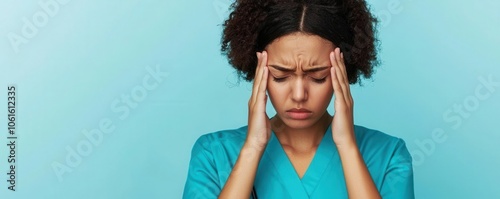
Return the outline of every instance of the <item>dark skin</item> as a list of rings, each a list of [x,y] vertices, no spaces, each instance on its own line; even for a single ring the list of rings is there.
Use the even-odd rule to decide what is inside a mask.
[[[266,47],[267,51],[257,54],[258,60],[252,93],[249,101],[248,132],[246,140],[234,167],[218,198],[249,198],[260,159],[270,138],[272,129],[275,133],[297,172],[299,179],[305,173],[328,126],[332,125],[332,132],[333,140],[339,152],[348,192],[349,198],[381,198],[364,162],[357,146],[354,134],[353,111],[353,103],[342,53],[332,43],[317,36],[298,33],[277,39]],[[266,113],[266,107],[267,95],[268,91],[277,114],[270,120]],[[301,114],[290,114],[289,109],[297,107],[306,108],[309,112],[304,119]],[[333,93],[334,97],[335,117],[330,116],[326,110]],[[294,70],[287,73],[269,66],[279,62],[285,68]],[[309,69],[316,68],[321,68],[321,66],[328,66],[314,72],[304,72]]]

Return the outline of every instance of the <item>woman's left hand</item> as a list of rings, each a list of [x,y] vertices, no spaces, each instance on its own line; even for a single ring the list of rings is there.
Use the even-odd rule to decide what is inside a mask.
[[[356,143],[354,132],[353,111],[353,100],[350,91],[350,87],[347,75],[346,68],[343,57],[343,53],[340,52],[340,48],[335,48],[335,50],[330,53],[330,59],[332,66],[330,69],[332,82],[335,98],[334,105],[335,113],[332,121],[331,128],[332,132],[333,140],[337,147],[349,147],[355,145]]]

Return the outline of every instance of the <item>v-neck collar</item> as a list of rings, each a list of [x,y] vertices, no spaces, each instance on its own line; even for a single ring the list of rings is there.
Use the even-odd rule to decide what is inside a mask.
[[[319,145],[311,162],[301,180],[300,179],[287,155],[275,134],[276,132],[272,131],[270,140],[264,153],[274,165],[285,186],[289,188],[292,198],[298,198],[302,199],[310,197],[321,180],[322,175],[330,164],[333,155],[337,154],[337,150],[333,142],[331,130],[331,123],[327,129]]]

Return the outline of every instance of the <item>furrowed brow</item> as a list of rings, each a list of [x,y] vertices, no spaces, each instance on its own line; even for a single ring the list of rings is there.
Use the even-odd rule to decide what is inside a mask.
[[[322,71],[327,69],[331,67],[329,66],[320,66],[322,67],[318,67],[305,69],[303,71],[307,73],[310,73]]]
[[[322,71],[327,69],[331,67],[329,66],[320,66],[322,67],[318,67],[305,69],[303,71],[307,73],[312,73]],[[268,65],[271,67],[277,70],[284,72],[294,72],[295,70],[296,69],[292,69],[276,65]]]
[[[284,72],[294,72],[295,70],[296,69],[292,69],[276,65],[268,65],[271,67],[277,70]]]

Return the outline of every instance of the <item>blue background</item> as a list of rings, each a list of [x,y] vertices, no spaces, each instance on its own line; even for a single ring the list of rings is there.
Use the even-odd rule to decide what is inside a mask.
[[[0,103],[0,144],[0,198],[181,198],[192,146],[200,135],[219,130],[236,128],[247,124],[247,101],[251,92],[251,83],[239,82],[235,73],[220,52],[221,23],[227,15],[228,0],[192,1],[100,1],[54,0],[22,1],[0,0]],[[499,64],[500,26],[500,1],[482,0],[466,4],[461,1],[399,0],[369,1],[372,11],[380,18],[379,35],[381,46],[379,57],[382,63],[371,80],[364,81],[364,86],[352,86],[355,103],[355,123],[382,131],[404,139],[414,159],[415,189],[417,198],[499,198],[500,169],[500,133],[497,127],[500,108],[500,73]],[[17,175],[16,192],[8,191],[7,136],[7,85],[17,85]],[[67,169],[58,174],[55,165]],[[275,110],[269,105],[268,114],[273,115]],[[486,81],[497,82],[488,87]],[[94,137],[85,136],[90,131]],[[128,97],[132,102],[123,102]]]

